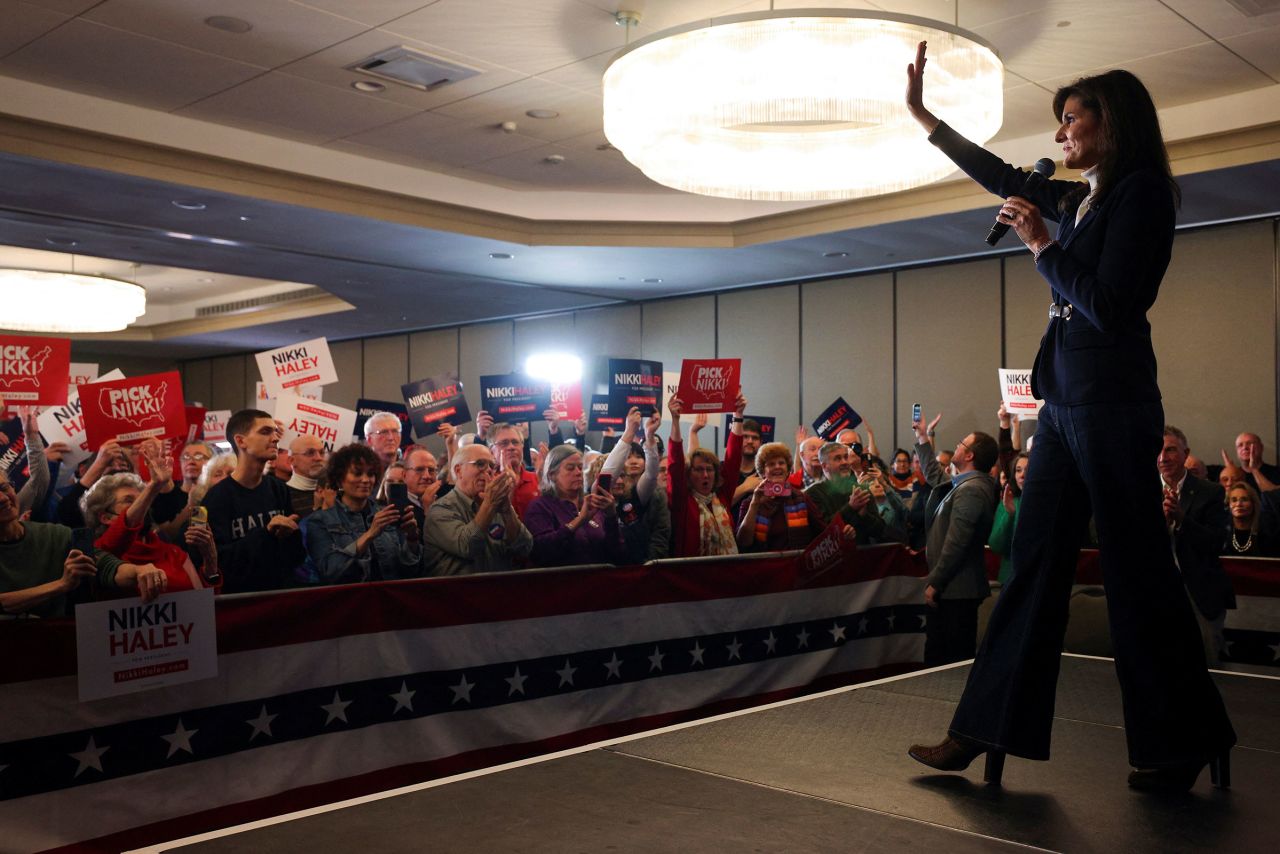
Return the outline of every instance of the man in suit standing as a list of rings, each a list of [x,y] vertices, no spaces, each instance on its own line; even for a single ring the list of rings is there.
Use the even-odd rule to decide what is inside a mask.
[[[1220,485],[1195,477],[1185,467],[1190,452],[1185,434],[1177,427],[1165,425],[1161,452],[1157,461],[1164,492],[1164,513],[1169,530],[1175,558],[1196,613],[1205,645],[1206,658],[1211,666],[1218,664],[1225,645],[1223,633],[1226,609],[1235,607],[1234,593],[1218,558],[1228,521],[1223,489]]]
[[[932,609],[926,631],[925,666],[935,666],[973,658],[976,649],[978,608],[989,593],[984,550],[993,522],[1000,491],[988,473],[998,460],[998,445],[994,438],[982,432],[971,433],[958,443],[951,459],[956,475],[949,475],[939,464],[923,420],[912,423],[917,437],[916,450],[927,482],[933,488],[925,509],[927,530],[926,555],[929,572],[925,594],[926,602]]]

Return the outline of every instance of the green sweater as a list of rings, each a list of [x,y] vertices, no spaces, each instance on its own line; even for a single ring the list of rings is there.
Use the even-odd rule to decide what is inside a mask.
[[[72,529],[62,525],[31,522],[24,522],[25,534],[18,542],[0,543],[0,592],[14,592],[56,581],[63,575],[63,565],[72,546]],[[67,596],[59,596],[42,603],[29,611],[32,615],[44,617],[63,616],[67,614]],[[95,549],[99,580],[113,579],[122,561],[106,552]]]
[[[1014,499],[1015,507],[1013,514],[1009,514],[1002,500],[997,506],[992,528],[988,541],[988,545],[992,551],[1002,556],[998,579],[1002,585],[1008,583],[1013,573],[1013,565],[1011,560],[1012,542],[1016,520],[1017,509],[1020,504],[1020,496]]]
[[[848,503],[853,488],[856,488],[857,482],[854,477],[821,480],[804,491],[814,502],[828,525],[838,513],[844,522],[854,527],[857,533],[856,543],[863,546],[882,535],[886,524],[879,513],[874,498],[869,502],[861,513],[855,513]]]

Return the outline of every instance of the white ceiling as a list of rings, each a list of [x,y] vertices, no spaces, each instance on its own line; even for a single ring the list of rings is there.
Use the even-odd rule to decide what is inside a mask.
[[[0,0],[0,114],[534,220],[735,223],[815,205],[732,201],[684,195],[652,183],[606,144],[601,125],[601,74],[626,37],[613,18],[619,6],[643,13],[636,37],[703,18],[768,9],[764,0],[312,0]],[[74,165],[42,165],[18,158],[8,163],[0,190],[0,244],[47,248],[54,232],[81,242],[76,251],[174,269],[174,284],[193,268],[231,277],[319,284],[370,313],[370,295],[405,272],[514,290],[518,298],[499,301],[509,314],[757,283],[762,259],[703,250],[528,247],[376,222],[341,223],[247,199],[220,199],[225,211],[254,209],[252,223],[189,216],[168,203],[187,193],[181,186],[87,174]],[[802,1],[777,8],[819,6],[874,9],[959,23],[993,44],[1006,64],[1005,125],[992,145],[1007,157],[1033,159],[1050,148],[1052,91],[1077,76],[1117,66],[1141,75],[1160,106],[1172,142],[1280,118],[1280,0],[1048,0],[909,0],[873,3]],[[344,66],[398,44],[479,69],[478,76],[429,92],[389,84],[384,92],[358,93],[350,84],[368,78]],[[815,261],[788,242],[766,249],[768,276],[784,279],[838,273],[829,260]],[[848,259],[848,271],[891,263],[903,233],[831,234],[828,245],[867,243],[878,251]],[[503,314],[465,288],[454,306],[423,316],[404,312],[408,327]],[[1245,189],[1204,207],[1205,217],[1265,215]],[[236,247],[167,244],[164,231],[200,230],[236,241]],[[916,261],[955,255],[956,245],[917,237]],[[203,23],[212,15],[240,17],[254,26],[247,34],[231,34]],[[335,334],[364,334],[386,328],[333,315]],[[491,250],[518,255],[504,270],[486,262]],[[555,109],[555,119],[528,118],[532,109]],[[195,344],[230,346],[230,338],[208,338]],[[345,281],[361,282],[358,293],[341,293]]]

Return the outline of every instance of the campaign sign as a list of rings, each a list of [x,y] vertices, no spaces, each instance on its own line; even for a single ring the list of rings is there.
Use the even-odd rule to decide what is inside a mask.
[[[741,359],[683,359],[677,396],[682,400],[684,414],[733,412],[740,385]]]
[[[639,408],[642,416],[646,418],[655,411],[660,411],[662,402],[663,371],[661,361],[610,358],[608,362],[609,374],[608,391],[611,415],[625,417],[632,407]]]
[[[7,335],[0,335],[0,396],[9,404],[23,404],[43,406],[58,406],[66,403],[70,378],[70,339]]]
[[[797,574],[797,586],[803,586],[840,563],[850,548],[850,542],[844,535],[843,530],[845,523],[838,513],[833,521],[804,549]]]
[[[829,441],[834,440],[840,431],[846,429],[856,429],[862,421],[861,416],[840,396],[818,416],[812,424],[818,437]]]
[[[275,397],[271,395],[265,383],[258,380],[255,384],[255,399],[259,408],[269,412],[273,407]],[[290,393],[296,396],[319,401],[323,399],[323,385],[309,384],[293,388]]]
[[[69,366],[69,394],[79,386],[96,381],[99,374],[99,363],[79,363],[71,362]]]
[[[496,375],[484,375],[480,376],[481,398],[481,407],[492,416],[496,422],[520,423],[541,420],[545,411],[551,408],[551,388],[547,383],[534,380],[521,372]]]
[[[75,612],[79,700],[83,702],[211,678],[217,676],[217,650],[213,590],[207,588],[166,594],[149,603],[142,603],[137,597],[76,605]]]
[[[776,441],[776,419],[773,417],[745,414],[745,420],[752,420],[759,423],[761,444]],[[732,414],[728,414],[725,418],[724,431],[726,438],[730,430]]]
[[[368,419],[373,415],[379,412],[385,412],[395,415],[401,422],[401,436],[400,447],[404,448],[414,443],[408,411],[404,404],[400,403],[361,398],[356,401],[356,419],[354,429],[354,437],[356,441],[363,442],[365,438],[364,427]]]
[[[580,380],[571,383],[559,384],[552,384],[550,390],[551,408],[556,410],[561,420],[576,421],[583,413],[582,385]]]
[[[92,384],[84,384],[69,395],[67,403],[61,406],[48,408],[42,411],[38,418],[38,426],[43,438],[50,444],[57,442],[64,442],[70,449],[63,457],[64,466],[72,469],[92,454],[86,432],[81,395],[82,390],[92,393]],[[99,382],[123,379],[125,375],[116,368],[102,376]]]
[[[14,417],[6,420],[0,418],[0,472],[4,473],[15,490],[20,490],[29,478],[29,466],[25,435],[21,418]]]
[[[463,386],[455,373],[442,375],[402,385],[402,392],[415,433],[420,439],[436,434],[440,423],[449,423],[457,427],[470,421],[471,417],[467,402],[463,394]]]
[[[212,410],[206,412],[204,416],[203,435],[204,439],[211,442],[222,441],[227,441],[226,432],[227,423],[232,414],[231,410]]]
[[[610,394],[591,395],[590,408],[588,415],[588,431],[605,431],[612,428],[620,432],[625,426],[625,416],[618,416],[610,413]]]
[[[136,444],[148,438],[184,437],[188,430],[180,374],[176,371],[90,384],[82,387],[81,396],[89,447],[96,448],[109,439],[115,439],[124,444]]]
[[[1031,370],[998,369],[1002,397],[1008,412],[1020,420],[1037,418],[1043,404],[1042,400],[1036,399],[1031,389]]]
[[[317,338],[261,353],[255,355],[269,397],[278,397],[285,393],[291,393],[299,387],[311,384],[322,385],[337,382],[337,373],[325,338]]]
[[[284,432],[279,445],[286,448],[299,436],[314,436],[321,440],[326,452],[331,452],[349,443],[354,432],[357,415],[355,411],[291,395],[283,395],[276,400],[275,418],[284,424]]]

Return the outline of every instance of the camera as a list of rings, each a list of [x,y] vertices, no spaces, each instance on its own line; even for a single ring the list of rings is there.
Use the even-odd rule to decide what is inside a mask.
[[[850,452],[857,457],[865,459],[864,449],[862,443],[855,442],[850,445]]]
[[[778,482],[766,481],[763,485],[763,491],[766,496],[773,497],[778,497],[789,496],[792,491],[790,485],[785,482]]]
[[[598,475],[596,483],[601,491],[608,493],[611,489],[613,481],[613,476],[611,473],[603,472]]]

